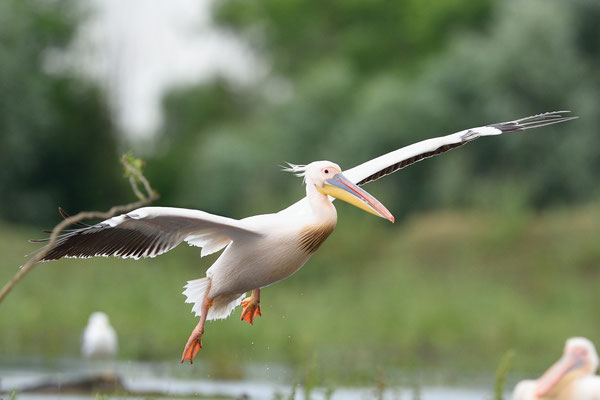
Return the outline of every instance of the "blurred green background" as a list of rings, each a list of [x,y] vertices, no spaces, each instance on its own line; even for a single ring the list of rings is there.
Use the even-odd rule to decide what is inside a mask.
[[[239,321],[239,309],[226,321],[209,322],[200,358],[210,365],[210,377],[241,377],[243,365],[252,362],[275,362],[298,368],[317,362],[321,376],[339,382],[374,381],[380,368],[443,369],[473,373],[493,370],[506,350],[516,349],[515,371],[539,373],[557,357],[567,336],[584,335],[599,344],[600,264],[600,112],[600,3],[594,0],[497,0],[411,1],[219,0],[211,5],[215,25],[247,44],[267,66],[267,72],[251,83],[239,84],[219,76],[203,82],[172,87],[162,95],[163,122],[150,136],[136,139],[118,127],[103,86],[68,69],[58,71],[47,68],[47,56],[68,48],[91,12],[74,1],[7,0],[0,3],[0,254],[0,281],[7,281],[35,246],[26,242],[59,221],[58,205],[70,212],[107,208],[133,199],[118,163],[120,153],[132,149],[147,160],[146,175],[162,197],[156,204],[192,208],[237,218],[280,210],[305,194],[300,180],[280,170],[279,164],[329,159],[346,168],[413,142],[472,127],[555,110],[573,110],[579,120],[522,134],[485,139],[418,164],[366,187],[397,216],[393,226],[340,202],[338,228],[298,274],[263,291],[263,316],[251,327]],[[180,294],[185,281],[201,277],[215,258],[199,259],[199,249],[182,247],[154,260],[63,260],[38,266],[0,305],[0,356],[77,356],[80,334],[91,311],[105,310],[119,334],[121,359],[176,360],[196,320]]]

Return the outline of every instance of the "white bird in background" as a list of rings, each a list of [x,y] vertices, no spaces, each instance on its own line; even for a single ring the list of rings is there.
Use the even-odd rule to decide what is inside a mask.
[[[84,357],[89,358],[109,358],[116,355],[118,347],[117,336],[115,330],[110,324],[108,317],[104,312],[93,312],[90,317],[87,325],[83,333],[82,339],[81,352]]]
[[[537,380],[527,380],[519,382],[514,390],[512,400],[600,400],[600,377],[595,375],[599,365],[598,355],[594,346],[587,338],[575,337],[567,340],[562,358],[552,366]]]
[[[421,160],[454,149],[482,136],[489,136],[526,130],[563,122],[575,118],[563,116],[566,112],[550,112],[513,121],[469,129],[445,136],[422,141],[389,153],[342,172],[341,166],[329,161],[318,161],[302,166],[290,164],[287,170],[305,178],[306,197],[278,213],[253,216],[239,220],[219,216],[196,210],[165,207],[145,207],[104,221],[95,225],[73,230],[63,234],[42,260],[54,260],[66,257],[119,256],[125,258],[155,257],[172,249],[183,242],[201,247],[201,257],[226,248],[221,255],[207,271],[205,278],[188,281],[183,293],[187,298],[186,302],[194,304],[192,310],[201,318],[185,345],[181,361],[192,360],[199,350],[206,320],[227,318],[237,305],[243,304],[242,319],[252,324],[254,317],[260,316],[260,289],[294,274],[302,266],[334,230],[337,220],[337,212],[331,201],[338,198],[364,210],[393,222],[393,216],[380,202],[359,187]],[[250,298],[243,300],[247,291],[251,291]]]

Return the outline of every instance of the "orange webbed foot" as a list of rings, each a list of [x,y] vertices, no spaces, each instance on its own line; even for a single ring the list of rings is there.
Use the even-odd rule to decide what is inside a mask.
[[[243,300],[241,304],[244,309],[243,310],[241,316],[241,320],[245,321],[252,325],[253,325],[253,321],[254,317],[262,315],[260,308],[260,302],[253,297]]]
[[[191,365],[194,358],[198,352],[202,347],[201,339],[204,332],[204,327],[209,311],[213,304],[213,299],[208,297],[206,294],[202,302],[201,311],[201,316],[199,322],[192,332],[186,344],[183,352],[181,361],[182,363],[186,360],[189,360]]]
[[[191,365],[192,363],[193,365],[193,360],[196,355],[202,347],[201,338],[202,337],[197,337],[199,338],[195,338],[191,341],[191,343],[189,339],[188,342],[185,347],[182,356],[181,363],[182,363],[187,360],[189,360]]]

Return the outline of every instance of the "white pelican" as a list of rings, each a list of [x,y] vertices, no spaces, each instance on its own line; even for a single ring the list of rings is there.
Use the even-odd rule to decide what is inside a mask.
[[[94,312],[91,315],[82,337],[81,352],[84,357],[89,358],[102,358],[114,356],[118,350],[117,336],[114,328],[110,325],[108,317],[104,312]]]
[[[305,178],[306,197],[278,213],[253,216],[239,220],[219,216],[196,210],[164,207],[145,207],[104,221],[95,225],[73,230],[63,234],[42,260],[53,260],[65,257],[119,256],[125,258],[153,257],[169,251],[184,241],[191,245],[201,247],[201,257],[225,248],[224,252],[207,271],[205,278],[188,281],[183,293],[187,298],[186,302],[194,304],[192,309],[200,319],[185,345],[181,361],[192,360],[201,347],[201,340],[206,320],[226,318],[238,304],[243,306],[242,319],[252,324],[254,317],[260,315],[260,289],[294,274],[332,233],[337,221],[337,212],[331,201],[337,198],[393,222],[394,218],[382,204],[358,186],[375,180],[421,160],[463,145],[479,137],[526,130],[563,122],[575,118],[562,116],[565,112],[550,112],[517,120],[469,129],[445,136],[422,141],[389,153],[342,172],[341,166],[329,161],[318,161],[302,166],[290,164],[287,170]],[[251,297],[243,301],[247,291],[251,291]]]
[[[575,337],[567,340],[562,358],[552,366],[537,380],[527,380],[519,382],[513,392],[512,400],[534,400],[538,399],[567,400],[600,400],[600,377],[595,375],[599,365],[598,355],[594,346],[587,338]]]

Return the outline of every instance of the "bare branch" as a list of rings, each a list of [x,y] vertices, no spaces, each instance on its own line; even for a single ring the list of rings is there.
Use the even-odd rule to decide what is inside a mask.
[[[155,200],[160,196],[152,189],[148,181],[143,175],[140,169],[135,167],[128,161],[128,157],[124,155],[121,161],[129,175],[129,180],[132,190],[139,200],[128,204],[122,205],[114,206],[105,212],[91,211],[87,211],[81,212],[73,216],[68,216],[53,228],[48,244],[38,252],[22,266],[11,280],[4,286],[0,292],[0,304],[6,296],[23,277],[32,270],[43,257],[51,250],[55,243],[60,232],[70,225],[78,224],[80,221],[88,219],[108,219],[119,213],[124,213],[142,207]],[[138,181],[142,183],[146,194],[142,193],[138,186]]]
[[[135,179],[133,175],[132,175],[130,176],[129,177],[129,182],[131,186],[134,193],[138,199],[143,200],[144,200],[145,197],[143,193],[142,194],[138,187]]]

